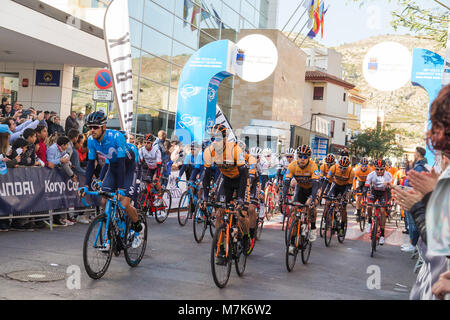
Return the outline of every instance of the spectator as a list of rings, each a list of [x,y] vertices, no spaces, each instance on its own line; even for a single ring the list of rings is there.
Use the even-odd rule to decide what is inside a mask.
[[[77,121],[77,115],[75,111],[72,111],[70,115],[67,118],[65,124],[65,132],[67,135],[70,130],[71,129],[75,129],[79,130],[79,125]]]
[[[77,151],[78,151],[80,161],[80,165],[82,168],[86,168],[87,164],[87,155],[88,153],[87,140],[85,137],[84,140],[81,146]]]
[[[449,273],[447,269],[447,261],[445,257],[450,255],[449,245],[450,241],[450,228],[449,224],[450,206],[449,198],[450,186],[450,85],[446,85],[440,92],[438,96],[432,104],[430,110],[431,129],[427,132],[427,143],[436,151],[436,163],[431,173],[414,171],[408,172],[407,179],[413,189],[409,191],[396,189],[395,194],[402,207],[410,211],[410,215],[415,221],[422,240],[419,244],[421,249],[424,261],[415,285],[410,295],[410,299],[433,299],[432,292],[438,299],[443,299],[446,294],[450,293]],[[416,166],[424,165],[420,157],[416,157]],[[423,157],[424,153],[420,148],[417,152]]]
[[[17,102],[17,101],[14,103],[14,107],[12,111],[13,111],[13,114],[20,111],[23,111],[23,105]]]
[[[72,180],[77,181],[76,177],[70,167],[70,156],[67,150],[69,148],[70,140],[67,136],[62,136],[57,138],[57,142],[53,144],[48,148],[47,153],[47,160],[49,163],[53,163],[54,166],[60,166],[63,170]]]
[[[82,112],[79,112],[77,118],[77,122],[79,127],[78,128],[79,133],[82,134],[83,134],[83,130],[85,122],[84,115]]]
[[[54,168],[54,167],[53,163],[49,163],[47,160],[47,146],[45,142],[48,136],[48,134],[47,127],[43,125],[40,125],[35,129],[37,138],[36,145],[37,145],[36,150],[36,154],[39,159],[45,164],[43,165],[50,168]]]
[[[17,127],[14,118],[7,118],[4,120],[2,124],[7,124],[12,134],[10,138],[10,142],[11,144],[15,141],[14,140],[21,136],[26,128],[30,128],[35,129],[41,123],[45,123],[43,120],[44,116],[43,112],[37,116],[36,117],[36,113],[32,113],[31,115],[34,120],[28,120],[26,121],[22,124],[18,126]],[[21,112],[19,112],[15,114],[19,114]]]
[[[37,139],[35,130],[30,128],[26,128],[23,134],[23,138],[27,141],[28,144],[26,153],[25,151],[19,164],[21,165],[28,166],[40,166],[41,164],[38,160],[36,156],[35,149],[35,143]]]
[[[78,141],[80,136],[79,131],[76,129],[71,129],[69,132],[68,137],[70,141],[69,143],[69,147],[67,149],[67,153],[69,154],[70,158],[70,162],[71,162],[74,173],[79,174],[85,175],[85,170],[80,167],[80,163],[79,156],[77,150],[78,149],[75,145]]]
[[[2,97],[0,108],[0,114],[3,114],[4,110],[6,105],[9,104],[8,99],[7,97]]]
[[[12,159],[9,157],[10,151],[9,138],[11,134],[12,134],[7,125],[1,123],[0,128],[0,174],[5,174],[6,170],[5,166],[9,168],[15,167],[16,163],[21,160],[18,156],[17,159]],[[10,226],[9,220],[0,220],[0,232],[5,232],[9,230]],[[3,98],[2,101],[3,104]]]
[[[6,104],[4,107],[3,111],[2,116],[6,118],[13,117],[14,113],[12,110],[12,106],[10,104]]]
[[[62,136],[65,135],[65,132],[63,128],[60,124],[60,118],[57,116],[52,116],[50,122],[51,124],[48,129],[49,131],[49,135],[54,135],[52,134],[57,133]]]

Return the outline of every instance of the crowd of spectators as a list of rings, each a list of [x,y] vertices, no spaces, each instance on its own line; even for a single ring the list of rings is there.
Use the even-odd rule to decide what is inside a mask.
[[[5,168],[16,168],[20,166],[26,166],[31,167],[36,166],[59,170],[74,182],[78,180],[78,175],[84,175],[84,169],[87,153],[87,134],[82,132],[88,132],[84,125],[84,114],[72,112],[66,121],[65,129],[60,125],[60,117],[53,111],[39,111],[32,107],[25,110],[20,102],[15,102],[13,108],[7,98],[2,98],[0,108],[0,172]],[[11,224],[9,220],[0,220],[0,231],[6,231],[10,229],[29,230],[45,227],[46,223],[42,221],[33,222],[28,219],[14,219]],[[65,215],[54,216],[53,222],[55,226],[60,225],[66,226],[75,223],[76,217]],[[77,221],[86,222],[81,215]]]

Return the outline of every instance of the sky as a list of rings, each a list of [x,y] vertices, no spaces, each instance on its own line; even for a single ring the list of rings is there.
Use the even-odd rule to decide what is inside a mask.
[[[322,40],[320,34],[314,39],[328,47],[338,46],[347,43],[358,41],[372,36],[376,36],[386,34],[412,34],[412,32],[404,28],[395,31],[390,24],[392,20],[391,12],[403,10],[397,5],[397,0],[366,0],[367,4],[365,4],[360,7],[360,3],[356,3],[352,0],[324,0],[326,8],[329,4],[329,9],[325,17],[324,36]],[[283,28],[302,0],[279,0],[278,25],[279,30]],[[288,33],[293,27],[304,10],[302,6],[285,29]],[[432,8],[438,6],[433,0],[418,0],[417,3],[424,8]],[[302,19],[295,29],[295,31],[300,30],[304,23]],[[450,0],[439,0],[445,4],[450,5]],[[305,35],[310,31],[305,28],[301,33]]]

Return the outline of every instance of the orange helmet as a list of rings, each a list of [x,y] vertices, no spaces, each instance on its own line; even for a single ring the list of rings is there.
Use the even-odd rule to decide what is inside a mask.
[[[368,163],[368,159],[365,157],[363,157],[360,162],[362,166],[363,165],[367,166],[369,162]]]
[[[327,164],[335,163],[335,158],[334,154],[331,153],[327,155],[325,160]]]
[[[212,138],[221,134],[224,139],[228,136],[228,130],[224,125],[220,124],[216,124],[209,130],[209,134]]]
[[[297,149],[297,154],[304,154],[310,157],[312,153],[312,151],[310,147],[307,145],[305,144],[301,146]]]
[[[344,168],[348,168],[350,165],[350,161],[349,157],[345,156],[343,156],[339,161],[339,166],[343,167]]]

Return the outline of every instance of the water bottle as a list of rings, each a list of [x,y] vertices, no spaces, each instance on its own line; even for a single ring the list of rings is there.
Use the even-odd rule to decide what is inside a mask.
[[[1,175],[5,175],[7,172],[7,167],[5,162],[3,160],[2,162],[3,156],[4,155],[0,155],[0,173]]]
[[[236,237],[238,230],[237,232],[237,228],[233,228],[232,231],[231,236],[233,240],[236,244],[237,241],[237,237]]]

